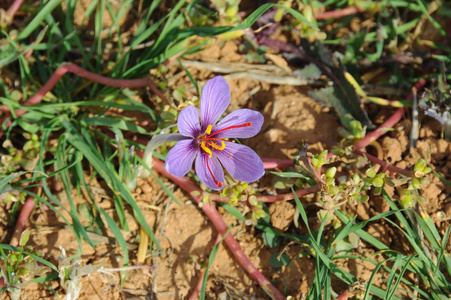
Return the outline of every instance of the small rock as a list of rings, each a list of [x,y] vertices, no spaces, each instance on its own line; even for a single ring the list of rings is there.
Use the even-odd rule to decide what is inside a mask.
[[[293,205],[288,202],[284,201],[282,202],[278,202],[274,203],[270,206],[269,211],[271,222],[274,228],[284,231],[288,230],[290,225],[293,220],[295,209]]]

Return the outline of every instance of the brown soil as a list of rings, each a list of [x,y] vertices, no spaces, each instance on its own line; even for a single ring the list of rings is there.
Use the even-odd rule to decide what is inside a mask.
[[[162,190],[153,177],[139,181],[134,196],[161,244],[161,250],[149,253],[143,265],[153,266],[153,270],[143,269],[128,271],[124,285],[120,283],[120,273],[112,271],[112,275],[95,272],[83,278],[80,299],[152,299],[186,299],[190,295],[206,263],[217,236],[215,229],[189,197],[165,178],[161,178],[175,194],[181,206],[174,203]],[[331,148],[339,142],[337,131],[339,123],[333,112],[307,97],[308,87],[277,86],[248,79],[230,80],[233,102],[229,110],[239,107],[249,107],[261,111],[265,117],[265,123],[259,135],[243,142],[255,149],[261,157],[292,158],[294,153],[301,149],[304,142],[309,144],[309,151],[316,152]],[[314,258],[307,256],[297,258],[287,267],[275,269],[269,264],[270,254],[281,251],[286,245],[271,249],[264,245],[259,231],[238,221],[227,213],[221,211],[227,224],[232,226],[232,232],[254,264],[283,291],[297,299],[301,299],[308,291],[314,273]],[[440,138],[434,120],[424,119],[419,140],[413,149],[408,148],[409,120],[404,120],[397,126],[402,129],[390,132],[379,140],[383,150],[383,158],[402,168],[410,168],[419,157],[424,157],[434,170],[449,180],[451,176],[451,144]],[[265,295],[255,282],[247,275],[225,247],[221,245],[210,271],[207,289],[207,299],[266,299]],[[78,247],[74,236],[61,219],[45,206],[40,206],[34,212],[28,225],[32,228],[31,244],[43,253],[43,257],[57,264],[61,246],[72,256]],[[444,184],[435,176],[431,175],[429,184],[422,189],[422,195],[430,201],[421,206],[431,217],[443,234],[450,222],[451,212],[450,187]],[[100,236],[93,236],[98,243],[95,250],[85,243],[81,258],[84,265],[102,265],[109,268],[121,268],[123,258],[119,247],[112,239],[106,240]],[[212,59],[231,62],[244,60],[238,53],[235,41],[215,44],[200,55],[190,57],[190,59]],[[409,252],[409,247],[398,239],[399,233],[383,221],[366,226],[365,230],[392,248]],[[272,225],[282,231],[293,230],[294,203],[274,203],[269,206]],[[372,196],[368,202],[348,207],[348,212],[357,214],[360,220],[365,220],[389,209],[388,204],[379,196]],[[340,260],[336,263],[345,270],[364,280],[368,280],[374,268],[373,264],[358,260]],[[138,265],[136,256],[139,239],[139,226],[130,214],[128,220],[131,232],[123,232],[130,246],[131,266]],[[41,285],[31,284],[24,288],[21,299],[60,299]],[[99,183],[93,183],[96,200],[114,217],[112,200]],[[361,241],[354,254],[382,261],[383,257]],[[216,75],[208,71],[192,68],[191,72],[196,79],[204,81]],[[301,245],[293,244],[288,247],[287,254],[292,258],[305,251]],[[174,65],[171,70],[179,78],[174,84],[183,83],[190,87],[189,80]],[[388,275],[380,271],[372,281],[383,287]],[[338,294],[348,287],[337,279],[333,279],[333,287]],[[8,229],[12,224],[0,224],[2,242],[6,241]],[[316,216],[310,200],[301,199],[312,213],[309,217],[314,221]],[[389,116],[390,110],[384,110],[375,120],[380,123]],[[57,281],[53,281],[50,287],[64,295],[63,289]],[[75,195],[78,204],[84,203],[86,198]],[[442,211],[449,220],[438,217]],[[268,181],[271,176],[267,175],[262,184]],[[113,238],[110,231],[104,235]],[[59,198],[64,201],[65,196],[61,194]],[[396,192],[388,191],[396,197]],[[258,91],[250,95],[251,90]]]

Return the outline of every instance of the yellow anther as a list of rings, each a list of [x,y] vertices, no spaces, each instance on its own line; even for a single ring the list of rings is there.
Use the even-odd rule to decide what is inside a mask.
[[[211,135],[212,125],[208,125],[206,130],[205,133],[209,135],[210,133]]]
[[[220,146],[215,143],[210,143],[210,146],[214,148],[214,149],[221,150],[225,149],[226,146],[224,141],[220,141],[222,142],[221,146]]]
[[[212,152],[205,144],[205,142],[201,142],[201,147],[207,154],[208,152],[210,159],[212,156]]]

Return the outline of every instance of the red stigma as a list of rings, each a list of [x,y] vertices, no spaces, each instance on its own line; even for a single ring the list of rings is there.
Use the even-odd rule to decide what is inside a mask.
[[[207,168],[214,181],[216,185],[220,188],[223,186],[223,183],[219,182],[214,176],[212,171],[211,170],[209,164],[208,155],[206,152],[205,156],[206,158],[206,162]]]
[[[215,132],[206,137],[207,139],[210,138],[215,135],[219,133],[223,132],[227,130],[246,127],[251,127],[252,125],[252,123],[250,122],[239,125],[231,126],[230,126]]]

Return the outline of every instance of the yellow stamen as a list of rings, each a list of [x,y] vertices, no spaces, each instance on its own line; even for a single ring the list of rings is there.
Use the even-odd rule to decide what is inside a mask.
[[[208,136],[210,134],[212,129],[212,125],[208,125],[206,131],[205,132]]]
[[[201,147],[205,152],[209,154],[209,157],[212,157],[212,152],[205,144],[205,142],[201,142]]]
[[[209,145],[215,149],[220,150],[226,149],[225,148],[226,146],[224,141],[220,141],[222,142],[222,145],[220,146],[215,143],[210,143]]]

